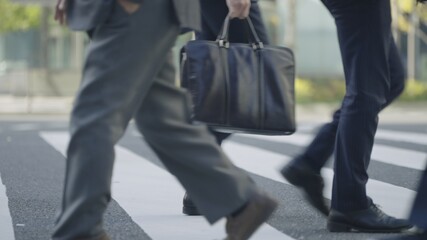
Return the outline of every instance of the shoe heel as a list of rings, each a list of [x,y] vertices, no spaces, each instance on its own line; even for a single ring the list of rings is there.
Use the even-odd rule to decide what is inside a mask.
[[[199,216],[201,215],[197,208],[196,207],[188,206],[183,206],[182,213],[189,216]]]
[[[351,227],[345,224],[338,223],[334,222],[328,222],[327,225],[327,229],[331,232],[351,232]]]

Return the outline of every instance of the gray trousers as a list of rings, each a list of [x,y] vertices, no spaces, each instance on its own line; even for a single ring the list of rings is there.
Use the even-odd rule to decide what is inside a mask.
[[[114,146],[122,136],[130,120],[134,117],[139,129],[149,144],[169,171],[174,175],[189,193],[200,211],[212,223],[240,208],[246,203],[255,190],[255,186],[246,173],[234,166],[224,154],[204,125],[191,125],[190,118],[189,97],[185,91],[176,87],[174,83],[175,72],[169,52],[179,32],[179,28],[172,7],[170,0],[157,0],[155,1],[144,1],[139,10],[131,15],[127,14],[117,3],[106,23],[94,30],[84,68],[82,82],[72,113],[70,126],[71,138],[67,152],[66,173],[62,208],[54,229],[53,239],[73,239],[79,237],[92,237],[103,233],[102,216],[111,198],[111,182],[114,159]]]

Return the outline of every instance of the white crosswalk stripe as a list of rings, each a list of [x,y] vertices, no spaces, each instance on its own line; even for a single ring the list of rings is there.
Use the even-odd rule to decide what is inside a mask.
[[[0,235],[2,240],[11,240],[15,239],[13,228],[12,218],[11,217],[8,204],[8,199],[6,193],[6,189],[1,180],[1,175],[0,177],[0,231],[1,235]]]
[[[373,160],[385,163],[394,165],[418,170],[422,170],[426,168],[427,162],[427,153],[411,150],[394,147],[386,146],[382,144],[374,144],[373,152],[371,156]],[[307,146],[312,140],[314,136],[310,134],[300,133],[295,133],[294,135],[288,136],[272,136],[250,135],[243,135],[244,137],[253,138],[265,141],[277,142],[282,143],[291,144],[303,147]]]
[[[427,146],[427,134],[417,133],[413,133],[398,131],[380,129],[380,130],[377,131],[376,136],[377,139],[393,140],[394,141],[403,142],[414,143]]]
[[[290,158],[286,156],[254,147],[250,147],[242,144],[231,142],[225,142],[223,147],[228,155],[236,165],[248,171],[275,181],[287,183],[278,172],[279,169],[289,162]],[[372,179],[368,182],[367,187],[368,195],[373,198],[376,203],[383,207],[384,211],[394,216],[403,217],[407,217],[410,207],[415,195],[414,191],[408,189]],[[333,170],[324,168],[322,171],[322,175],[325,180],[325,187],[324,196],[329,199],[331,198],[332,188]]]
[[[379,128],[376,133],[375,135],[375,139],[387,140],[399,142],[413,143],[421,145],[426,145],[427,147],[427,134],[411,132],[401,131],[392,130]],[[305,125],[298,126],[297,132],[311,132],[321,127],[321,125],[315,124],[303,124]]]
[[[190,217],[184,216],[180,213],[181,207],[181,197],[184,193],[183,189],[169,173],[140,156],[120,146],[116,148],[116,162],[113,179],[113,197],[141,228],[152,238],[156,240],[184,239],[189,240],[212,239],[221,239],[224,235],[224,221],[221,221],[212,227],[208,225],[206,221],[200,217]],[[42,138],[64,155],[69,135],[65,132],[41,132]],[[264,225],[254,236],[253,239],[266,240],[291,240],[292,238],[268,225]]]

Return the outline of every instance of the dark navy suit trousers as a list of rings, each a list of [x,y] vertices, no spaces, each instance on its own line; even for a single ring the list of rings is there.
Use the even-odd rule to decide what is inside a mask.
[[[367,169],[369,165],[375,135],[377,128],[379,112],[403,92],[405,75],[403,65],[392,36],[390,0],[321,0],[335,19],[345,76],[346,84],[346,93],[340,109],[336,111],[331,122],[322,127],[313,141],[302,155],[298,157],[294,164],[306,164],[319,171],[335,150],[335,175],[333,185],[332,208],[342,212],[348,212],[366,209],[368,205],[368,199],[366,193],[366,185],[368,178]]]
[[[423,176],[418,189],[418,193],[415,201],[413,207],[412,212],[410,217],[410,221],[417,226],[427,232],[427,168],[424,172]]]

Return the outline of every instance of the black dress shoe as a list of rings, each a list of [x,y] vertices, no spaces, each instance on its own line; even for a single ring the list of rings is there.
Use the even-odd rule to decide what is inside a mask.
[[[297,167],[292,164],[289,164],[282,169],[281,173],[287,181],[295,186],[300,188],[303,192],[303,194],[306,199],[312,206],[323,214],[323,215],[328,216],[329,210],[326,205],[325,200],[323,196],[324,183],[323,179],[320,174],[316,172],[308,167]]]
[[[201,215],[191,199],[187,193],[185,193],[185,195],[183,199],[183,211],[182,209],[183,214],[191,216],[197,216]]]
[[[383,212],[370,200],[370,207],[367,209],[355,212],[347,213],[341,213],[337,211],[333,210],[330,212],[327,225],[327,229],[331,232],[358,232],[381,233],[396,233],[401,232],[408,229],[413,226],[406,220],[402,219],[397,219],[393,217],[389,216]]]
[[[227,217],[226,228],[227,238],[226,236],[225,240],[246,240],[250,238],[253,234],[262,224],[268,220],[268,219],[276,209],[278,205],[277,201],[265,194],[257,192],[252,197],[248,202],[245,207],[238,212],[236,216],[231,216]]]

